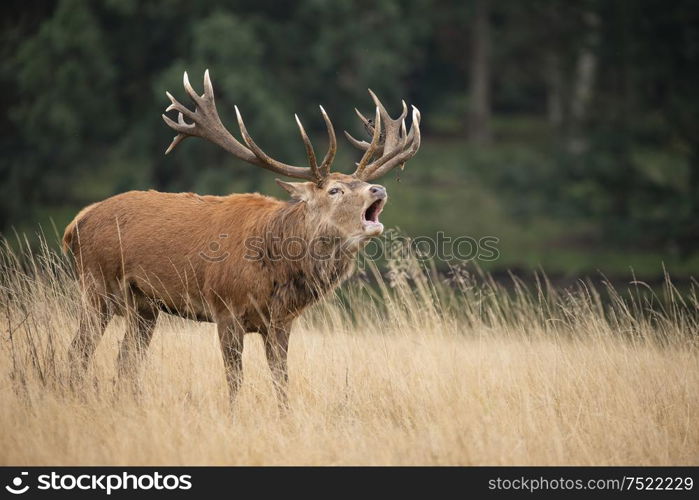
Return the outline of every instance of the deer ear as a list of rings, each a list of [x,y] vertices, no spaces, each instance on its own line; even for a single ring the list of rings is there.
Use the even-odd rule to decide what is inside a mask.
[[[301,201],[307,201],[310,197],[314,184],[311,182],[286,182],[279,179],[275,179],[276,183],[290,194],[293,199]]]

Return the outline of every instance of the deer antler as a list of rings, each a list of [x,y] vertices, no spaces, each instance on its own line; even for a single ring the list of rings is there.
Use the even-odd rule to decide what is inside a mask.
[[[417,152],[420,146],[420,134],[419,125],[421,117],[419,110],[412,105],[412,122],[410,131],[406,133],[405,119],[408,111],[406,103],[402,101],[403,109],[401,115],[396,119],[392,119],[383,105],[373,91],[368,90],[376,106],[375,118],[373,122],[364,117],[359,111],[355,109],[358,116],[372,136],[371,142],[359,141],[345,131],[346,136],[352,145],[365,151],[361,159],[357,164],[357,168],[354,174],[357,178],[368,181],[382,176],[398,165],[403,168],[406,161],[413,157]]]
[[[270,157],[253,141],[246,128],[237,106],[235,108],[239,126],[245,145],[241,144],[222,124],[216,108],[212,84],[207,69],[204,75],[204,92],[201,96],[193,89],[185,72],[183,78],[184,87],[195,106],[194,112],[181,104],[168,92],[165,93],[172,103],[167,107],[166,112],[173,110],[178,111],[178,118],[176,122],[163,113],[162,117],[166,124],[178,133],[166,151],[166,155],[188,137],[200,137],[216,144],[243,161],[262,167],[285,176],[310,180],[319,183],[328,175],[336,153],[336,138],[331,121],[321,105],[320,110],[326,125],[329,138],[329,148],[320,166],[318,165],[313,147],[298,117],[296,119],[309,161],[309,167],[301,167],[285,164]],[[189,120],[193,123],[188,123],[185,119]]]

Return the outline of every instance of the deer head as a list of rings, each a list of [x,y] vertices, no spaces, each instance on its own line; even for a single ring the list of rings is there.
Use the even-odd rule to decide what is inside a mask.
[[[420,112],[412,106],[412,122],[409,132],[406,128],[407,106],[404,101],[401,115],[393,120],[376,95],[368,90],[376,106],[374,120],[367,119],[359,111],[354,109],[372,138],[369,142],[357,140],[345,132],[350,143],[364,152],[353,174],[331,173],[330,168],[336,155],[337,142],[332,122],[321,105],[320,110],[326,125],[329,141],[328,151],[319,165],[313,147],[299,118],[295,117],[307,154],[309,167],[302,167],[285,164],[268,156],[253,140],[247,130],[237,105],[235,109],[238,123],[244,144],[238,141],[223,125],[217,112],[211,80],[207,69],[204,75],[204,92],[201,96],[193,89],[185,71],[183,81],[184,87],[194,104],[194,112],[180,103],[170,93],[165,92],[171,103],[165,111],[178,111],[178,118],[176,122],[163,113],[164,122],[178,133],[166,151],[166,155],[188,137],[200,137],[218,145],[241,160],[285,176],[305,180],[305,182],[291,182],[277,181],[291,196],[293,200],[307,205],[316,227],[333,227],[346,237],[361,239],[382,234],[383,228],[379,216],[387,199],[386,188],[370,182],[386,174],[397,166],[403,169],[406,162],[416,154],[420,145]]]

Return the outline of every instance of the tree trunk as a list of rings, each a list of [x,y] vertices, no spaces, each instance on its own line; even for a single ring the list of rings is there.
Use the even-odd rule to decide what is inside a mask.
[[[470,107],[468,119],[468,131],[469,139],[473,142],[482,144],[490,142],[491,138],[490,119],[491,115],[490,100],[490,27],[488,4],[488,0],[475,0],[475,11],[472,42],[472,47],[470,93]]]
[[[570,134],[568,142],[568,148],[571,153],[583,153],[588,147],[585,131],[585,122],[592,97],[597,65],[597,56],[594,50],[599,40],[598,30],[599,20],[596,14],[592,12],[586,12],[585,17],[587,32],[578,56],[574,74],[574,78],[571,91],[570,114]]]
[[[549,123],[555,132],[560,135],[564,122],[564,86],[560,58],[557,53],[553,52],[548,57],[546,71],[547,69],[547,81],[548,85],[547,92],[547,114]]]

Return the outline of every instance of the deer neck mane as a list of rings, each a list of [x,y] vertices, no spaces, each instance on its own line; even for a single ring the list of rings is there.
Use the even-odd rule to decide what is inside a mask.
[[[275,212],[266,225],[264,239],[265,253],[263,257],[265,264],[275,269],[282,279],[298,296],[302,302],[311,303],[332,290],[344,281],[354,269],[357,251],[347,247],[345,239],[335,230],[318,224],[304,202],[288,202]]]

